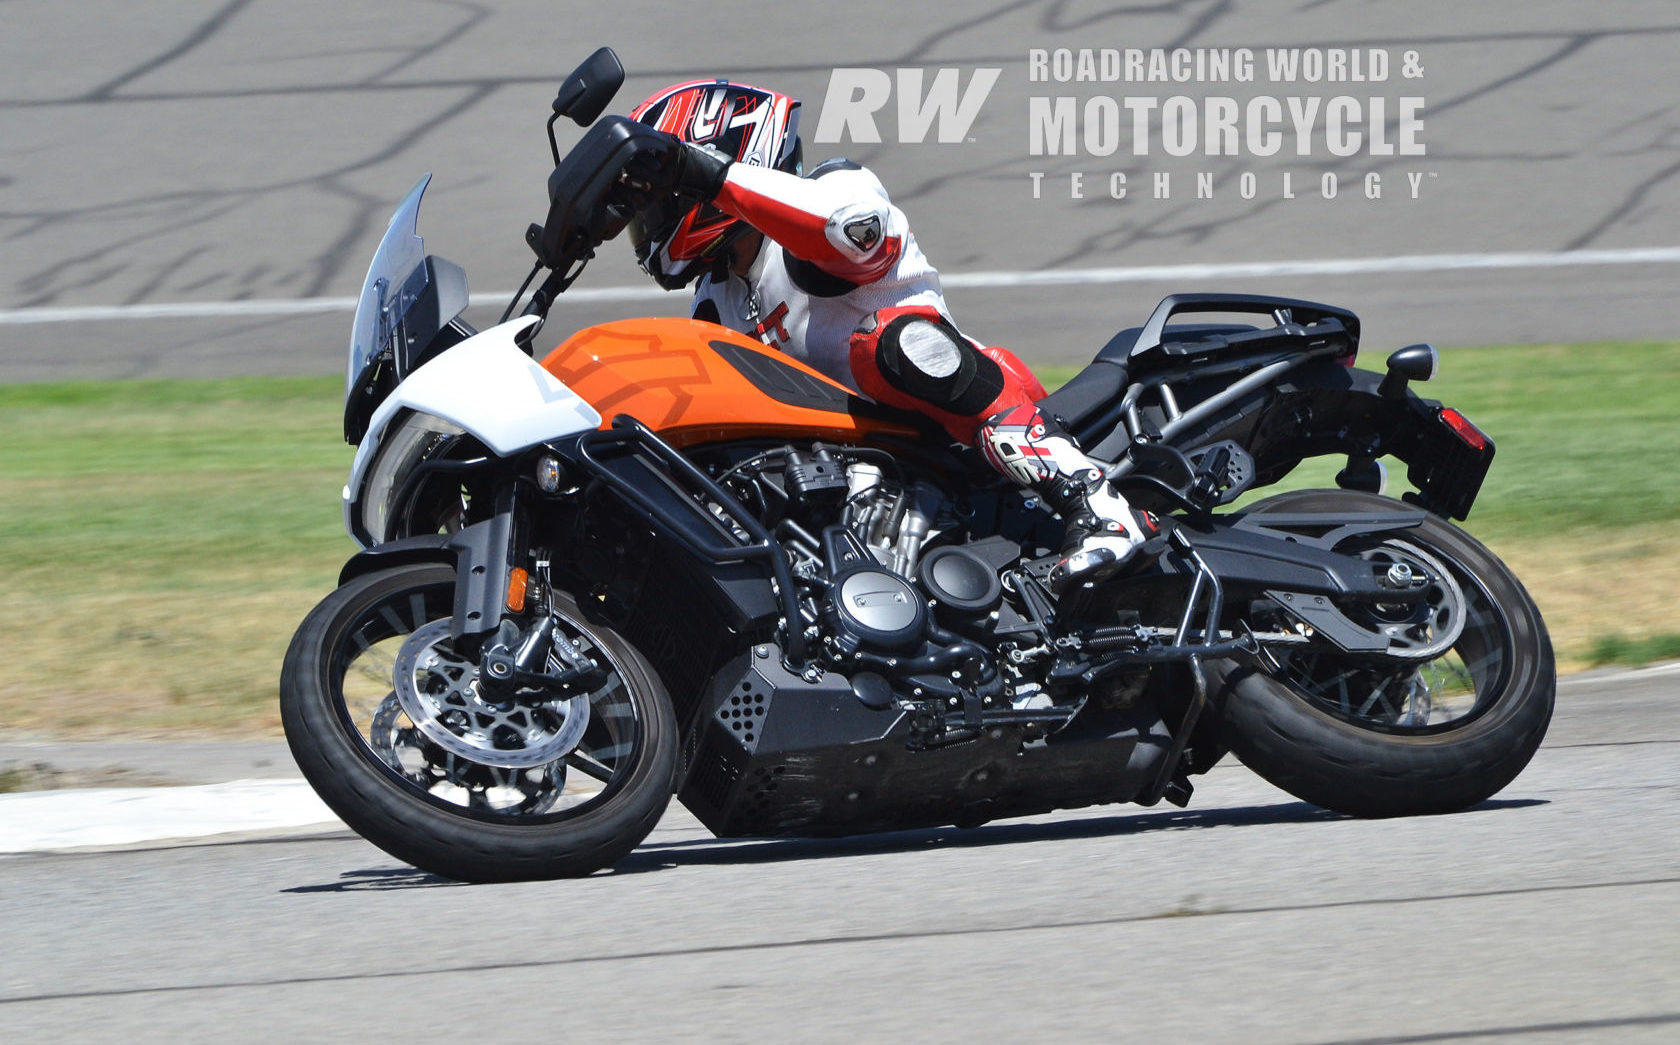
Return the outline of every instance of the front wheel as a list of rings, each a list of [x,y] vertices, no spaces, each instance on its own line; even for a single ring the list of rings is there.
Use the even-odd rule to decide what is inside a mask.
[[[357,577],[323,600],[302,623],[285,657],[280,689],[282,716],[289,745],[304,775],[329,807],[362,836],[394,856],[434,873],[467,881],[500,881],[585,875],[611,865],[635,847],[656,825],[672,794],[678,756],[677,727],[666,691],[645,659],[616,632],[587,618],[575,600],[557,591],[548,606],[555,642],[572,662],[597,666],[568,690],[495,694],[478,683],[476,658],[456,653],[449,632],[456,571],[436,564],[415,564]]]
[[[1243,762],[1270,782],[1307,802],[1348,815],[1378,817],[1451,812],[1477,804],[1503,789],[1529,763],[1548,726],[1557,685],[1552,647],[1538,608],[1509,569],[1479,542],[1439,517],[1429,516],[1421,525],[1338,550],[1381,561],[1410,561],[1433,573],[1436,587],[1418,611],[1372,606],[1367,624],[1392,636],[1390,656],[1353,657],[1316,644],[1285,654],[1209,665],[1210,688],[1223,704],[1223,737]],[[1382,513],[1406,507],[1386,498],[1349,491],[1318,490],[1284,494],[1258,502],[1249,512]]]

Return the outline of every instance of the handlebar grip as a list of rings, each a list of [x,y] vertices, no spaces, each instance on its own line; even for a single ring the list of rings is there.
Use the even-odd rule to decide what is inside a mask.
[[[619,234],[629,219],[621,177],[638,159],[655,167],[670,166],[668,155],[676,145],[675,139],[639,122],[615,115],[598,120],[561,160],[549,177],[550,211],[538,233],[527,237],[538,259],[548,268],[565,269],[588,255],[595,247]]]

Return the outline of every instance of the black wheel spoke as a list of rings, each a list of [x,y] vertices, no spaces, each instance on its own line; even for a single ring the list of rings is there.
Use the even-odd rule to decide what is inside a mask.
[[[568,755],[564,761],[567,766],[577,770],[587,776],[604,784],[610,782],[614,774],[613,770],[579,750]]]
[[[1427,573],[1434,578],[1427,589],[1428,606],[1380,605],[1371,609],[1367,626],[1388,635],[1394,644],[1387,658],[1354,657],[1323,647],[1299,649],[1272,657],[1268,662],[1273,676],[1323,711],[1366,729],[1388,733],[1427,733],[1453,729],[1481,713],[1496,693],[1503,638],[1496,634],[1500,615],[1471,575],[1440,548],[1420,548],[1410,533],[1405,541],[1387,540],[1358,553],[1376,563],[1413,563],[1413,574]],[[1412,617],[1424,623],[1405,624]]]
[[[484,881],[584,875],[611,865],[641,841],[670,801],[679,758],[678,728],[669,698],[647,659],[609,627],[592,622],[575,600],[561,592],[550,594],[552,614],[522,623],[552,622],[601,666],[603,682],[576,685],[562,694],[523,688],[508,698],[477,683],[477,651],[456,653],[448,627],[454,604],[455,570],[443,564],[412,564],[355,577],[320,603],[297,630],[281,673],[281,708],[288,737],[306,778],[351,827],[398,858],[448,877]],[[601,710],[598,721],[568,715],[575,706]],[[566,783],[571,772],[588,785],[571,791]],[[451,729],[444,744],[435,731]]]
[[[562,802],[568,768],[606,785],[623,773],[642,724],[611,655],[585,626],[567,620],[561,628],[574,646],[602,665],[608,676],[595,690],[553,700],[539,710],[516,704],[496,703],[480,692],[475,659],[455,655],[447,631],[453,597],[445,587],[400,590],[365,607],[345,640],[340,700],[363,751],[423,799],[496,821],[573,816],[600,797],[587,791]],[[536,761],[546,746],[566,745],[567,718],[581,710],[585,724],[570,727],[575,749],[558,748],[553,762]],[[412,676],[405,695],[399,674],[406,669]]]
[[[1362,555],[1407,599],[1343,609],[1350,619],[1389,640],[1388,651],[1354,656],[1319,641],[1308,647],[1282,648],[1262,656],[1259,671],[1239,661],[1209,666],[1210,683],[1222,688],[1222,737],[1247,766],[1286,791],[1324,808],[1356,816],[1395,816],[1453,812],[1471,807],[1505,788],[1530,760],[1545,734],[1554,699],[1556,677],[1551,648],[1540,613],[1506,565],[1472,537],[1437,516],[1426,516],[1376,542],[1355,536],[1337,550]],[[1349,491],[1305,491],[1281,494],[1251,506],[1250,513],[1383,514],[1405,511],[1404,506],[1383,497]]]

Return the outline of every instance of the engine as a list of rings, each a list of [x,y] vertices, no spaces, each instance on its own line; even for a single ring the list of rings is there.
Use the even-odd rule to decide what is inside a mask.
[[[735,452],[731,460],[711,463],[712,475],[773,534],[790,558],[803,659],[784,656],[788,633],[766,638],[719,665],[699,692],[682,801],[712,830],[724,836],[841,833],[958,823],[1131,798],[1156,777],[1170,737],[1154,705],[1108,685],[1081,681],[1077,643],[1051,628],[1054,602],[1038,583],[1022,549],[1044,548],[1044,542],[994,535],[969,499],[959,502],[878,449],[816,445]],[[1022,503],[1029,524],[1045,513]]]
[[[957,506],[936,484],[907,478],[892,457],[878,450],[817,445],[806,448],[780,447],[736,464],[729,472],[744,500],[755,503],[793,559],[793,575],[802,589],[800,626],[821,667],[851,678],[857,698],[872,707],[919,706],[941,721],[928,728],[945,732],[950,715],[974,725],[983,709],[1038,707],[1050,704],[1034,663],[1049,651],[1042,616],[1020,590],[1021,544],[999,536],[956,544],[940,540],[963,530]]]

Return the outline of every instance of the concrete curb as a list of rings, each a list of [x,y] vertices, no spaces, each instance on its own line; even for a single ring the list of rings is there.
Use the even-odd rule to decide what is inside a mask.
[[[291,780],[242,780],[182,787],[83,789],[31,792],[0,795],[0,855],[94,847],[103,848],[193,840],[234,833],[289,831],[305,827],[344,828],[303,779]]]
[[[193,844],[220,837],[231,839],[347,830],[301,778],[283,741],[127,741],[80,743],[49,741],[0,742],[0,768],[45,766],[71,780],[160,777],[180,786],[72,788],[0,794],[0,855],[75,849]],[[1680,660],[1629,669],[1600,669],[1565,677],[1559,682],[1560,694],[1626,683],[1653,682],[1680,673]]]

